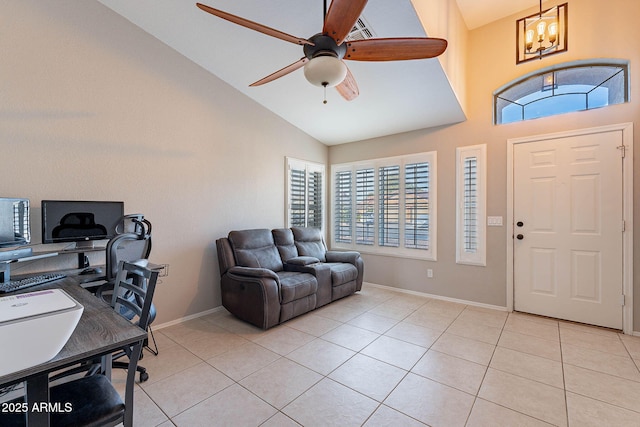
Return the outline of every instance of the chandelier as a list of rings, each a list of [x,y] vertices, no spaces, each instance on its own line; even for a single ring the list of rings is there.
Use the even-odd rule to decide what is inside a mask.
[[[542,8],[542,0],[540,0],[538,13],[522,18],[516,21],[517,36],[516,43],[516,64],[528,61],[534,59],[541,59],[545,56],[566,51],[567,47],[568,30],[567,19],[568,2],[543,11]]]

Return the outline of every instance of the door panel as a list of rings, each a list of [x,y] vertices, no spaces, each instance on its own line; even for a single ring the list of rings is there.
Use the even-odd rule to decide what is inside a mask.
[[[514,222],[523,224],[514,228],[514,309],[526,312],[614,328],[622,328],[622,190],[622,159],[618,148],[622,143],[621,132],[601,132],[590,134],[514,144]]]

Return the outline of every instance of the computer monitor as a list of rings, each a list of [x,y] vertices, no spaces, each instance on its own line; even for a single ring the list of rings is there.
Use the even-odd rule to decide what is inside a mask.
[[[124,212],[124,203],[120,201],[80,201],[58,200],[43,200],[41,204],[42,222],[42,243],[75,242],[77,248],[93,247],[94,240],[110,239],[116,235],[118,226],[122,223]]]
[[[30,232],[29,199],[21,198],[0,198],[0,247],[4,247],[19,246],[29,244],[31,236]]]

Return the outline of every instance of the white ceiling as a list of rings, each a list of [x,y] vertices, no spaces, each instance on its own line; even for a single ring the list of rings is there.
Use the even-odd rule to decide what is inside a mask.
[[[248,87],[254,82],[304,57],[301,46],[267,36],[223,20],[198,9],[194,0],[97,0],[306,133],[328,145],[332,145],[459,122],[466,119],[438,59],[375,63],[371,62],[346,61],[359,86],[361,96],[348,103],[333,89],[327,89],[327,104],[323,104],[324,90],[311,85],[305,80],[302,69],[259,87]],[[199,0],[205,4],[299,37],[307,38],[321,31],[323,0]],[[376,37],[427,37],[410,0],[369,0],[362,14]],[[457,0],[467,25],[470,29],[538,4],[537,0]]]

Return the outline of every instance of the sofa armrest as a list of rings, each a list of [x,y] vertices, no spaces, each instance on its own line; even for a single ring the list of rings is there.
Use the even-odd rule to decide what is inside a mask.
[[[287,264],[301,266],[317,263],[321,261],[317,258],[309,256],[299,256],[297,257],[291,258],[286,261]]]
[[[360,253],[355,251],[327,251],[326,256],[327,262],[343,262],[350,263],[355,265],[357,261],[360,257]]]
[[[263,329],[268,329],[280,323],[280,283],[276,274],[271,270],[260,268],[232,267],[221,277],[221,292],[222,304],[226,309],[237,317]]]
[[[234,266],[227,271],[227,273],[236,276],[244,276],[258,278],[269,278],[279,281],[277,274],[271,270],[264,268],[254,268],[248,267]]]

